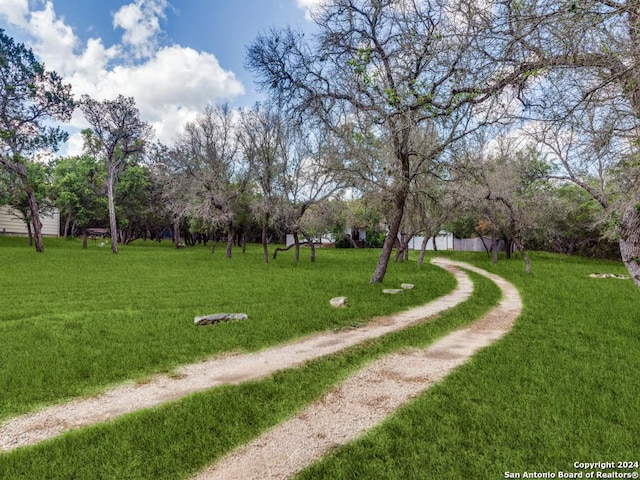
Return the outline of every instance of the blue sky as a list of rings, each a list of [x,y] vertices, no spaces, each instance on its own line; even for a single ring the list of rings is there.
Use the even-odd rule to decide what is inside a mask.
[[[319,0],[0,0],[0,25],[10,36],[32,48],[37,57],[48,69],[57,71],[72,87],[76,98],[85,93],[97,99],[115,98],[119,93],[135,98],[143,119],[153,125],[160,140],[170,143],[186,122],[193,119],[209,103],[228,103],[235,107],[249,106],[261,98],[254,86],[251,74],[244,69],[246,47],[258,34],[271,28],[289,25],[308,30],[314,26],[308,17],[308,10]],[[70,154],[80,153],[82,145],[78,131],[86,126],[80,112],[76,112],[70,126],[72,137],[61,153]]]

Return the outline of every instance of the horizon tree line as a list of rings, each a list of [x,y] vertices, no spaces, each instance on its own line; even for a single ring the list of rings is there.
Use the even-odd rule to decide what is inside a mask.
[[[389,229],[371,282],[381,282],[399,237],[398,260],[408,237],[420,230],[433,230],[435,218],[459,208],[476,218],[473,231],[508,237],[525,256],[525,242],[544,231],[531,213],[554,201],[601,218],[600,230],[619,241],[621,257],[636,284],[640,286],[640,198],[637,155],[640,102],[639,44],[640,4],[637,0],[558,2],[547,0],[497,0],[480,5],[469,0],[331,0],[314,13],[315,33],[306,36],[288,27],[259,35],[247,49],[247,65],[270,98],[265,104],[236,113],[222,106],[208,106],[169,146],[152,148],[150,127],[141,120],[133,99],[93,100],[84,96],[78,104],[91,126],[85,136],[86,153],[103,165],[113,252],[117,253],[118,232],[127,222],[118,223],[115,188],[119,182],[131,189],[154,184],[155,194],[166,203],[174,226],[186,220],[209,236],[213,231],[226,235],[228,256],[235,233],[248,218],[259,224],[266,262],[268,230],[277,224],[308,239],[312,223],[309,214],[347,190],[351,197],[380,197],[380,217]],[[41,149],[56,150],[67,134],[50,120],[67,121],[76,106],[68,84],[37,62],[31,51],[0,32],[1,92],[4,108],[0,113],[0,161],[5,198],[17,189],[23,191],[38,252],[42,250],[35,169],[30,166]],[[506,129],[528,141],[502,149],[495,145]],[[567,228],[568,219],[553,218],[553,225]],[[473,140],[478,134],[490,137],[484,145]],[[80,226],[87,212],[76,212]],[[146,172],[136,176],[134,166]],[[577,195],[569,183],[584,192]],[[240,212],[251,212],[241,221]]]

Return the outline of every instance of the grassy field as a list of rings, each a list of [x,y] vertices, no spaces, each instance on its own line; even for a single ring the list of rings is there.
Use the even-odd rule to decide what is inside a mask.
[[[2,267],[0,313],[0,419],[74,396],[89,394],[126,379],[140,379],[157,372],[168,372],[178,365],[227,351],[249,351],[280,343],[311,332],[355,326],[369,318],[424,303],[452,289],[455,282],[445,271],[429,265],[419,270],[412,264],[393,264],[383,285],[369,285],[368,279],[375,267],[378,252],[370,250],[354,253],[343,250],[320,251],[315,265],[305,258],[295,267],[291,251],[265,266],[262,261],[260,248],[256,246],[228,261],[220,252],[213,257],[205,247],[177,250],[169,243],[141,242],[125,248],[116,256],[94,241],[85,252],[77,241],[49,240],[44,255],[37,255],[19,238],[0,238],[0,263]],[[245,312],[250,320],[197,328],[193,324],[193,316],[218,312]],[[380,294],[384,287],[397,287],[403,282],[415,283],[417,288],[403,295],[391,296]],[[332,309],[328,299],[345,294],[349,302],[348,309]]]
[[[541,253],[533,255],[533,275],[525,276],[521,261],[503,261],[494,266],[484,256],[458,253],[453,256],[503,276],[515,284],[523,297],[524,309],[513,330],[503,341],[479,354],[470,362],[363,438],[339,450],[300,475],[299,479],[399,479],[524,478],[524,472],[554,473],[560,479],[559,472],[580,473],[574,462],[622,461],[640,462],[640,293],[630,280],[592,279],[588,275],[595,272],[626,273],[620,263],[600,262]],[[617,472],[633,472],[636,468]]]
[[[0,262],[6,273],[1,277],[3,297],[0,307],[1,416],[5,417],[72,396],[90,393],[127,378],[138,378],[226,350],[251,350],[324,328],[347,328],[369,317],[425,302],[453,288],[451,276],[433,266],[417,269],[415,263],[392,264],[384,286],[367,284],[378,255],[373,251],[321,251],[317,264],[293,265],[290,255],[268,265],[261,264],[258,248],[228,261],[197,248],[178,251],[152,244],[131,246],[116,257],[94,244],[84,253],[76,243],[50,242],[45,255],[37,256],[14,239],[0,238]],[[630,281],[588,278],[590,272],[625,273],[620,264],[534,253],[532,276],[524,276],[522,264],[517,260],[491,265],[483,254],[449,254],[503,276],[518,286],[526,307],[511,333],[363,438],[335,452],[300,475],[300,479],[335,478],[507,478],[504,472],[571,471],[574,461],[633,461],[640,449],[640,381],[640,294]],[[498,301],[500,291],[488,280],[472,274],[476,289],[471,300],[446,313],[433,323],[417,326],[258,382],[220,388],[64,436],[46,443],[0,456],[0,479],[186,478],[220,456],[301,409],[361,365],[401,347],[426,345],[454,328],[474,320]],[[192,316],[213,311],[246,311],[251,316],[248,322],[197,328],[192,325]],[[379,290],[407,281],[418,287],[402,296],[384,297]],[[347,294],[351,305],[346,311],[329,309],[328,297]]]

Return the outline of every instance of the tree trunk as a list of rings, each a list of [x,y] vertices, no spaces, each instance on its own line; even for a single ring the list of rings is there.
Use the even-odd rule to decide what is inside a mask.
[[[640,212],[637,210],[640,205],[636,204],[627,208],[622,217],[619,228],[619,243],[622,260],[636,286],[640,287]]]
[[[213,255],[215,252],[218,241],[218,232],[216,231],[214,231],[211,236],[212,245],[211,248],[211,254]]]
[[[316,257],[316,252],[315,245],[312,238],[310,238],[307,234],[303,232],[303,234],[307,242],[310,247],[310,262],[314,264]]]
[[[26,194],[27,192],[28,201],[31,217],[31,222],[33,226],[33,239],[35,246],[37,252],[42,253],[44,250],[42,239],[42,225],[40,217],[39,210],[34,192],[27,188]],[[28,230],[30,231],[30,227]]]
[[[403,261],[408,259],[408,244],[413,236],[407,234],[401,233],[400,245],[398,249],[394,258],[394,262]]]
[[[63,232],[63,238],[68,238],[69,234],[70,225],[71,221],[71,215],[68,215],[65,222]]]
[[[115,212],[114,189],[114,184],[115,174],[114,167],[110,166],[109,169],[107,181],[107,191],[109,215],[111,242],[112,254],[118,254],[118,234],[116,216]]]
[[[484,239],[484,237],[481,232],[479,237],[487,254],[488,258],[490,255],[490,249],[488,248]]]
[[[83,226],[82,229],[82,236],[83,240],[82,243],[82,247],[83,249],[87,249],[87,239],[88,235],[87,234],[87,230],[86,226]]]
[[[422,266],[424,260],[426,249],[426,247],[428,243],[429,237],[425,236],[421,244],[420,253],[417,262],[418,266]]]
[[[28,243],[29,247],[32,247],[33,245],[33,229],[31,221],[26,221],[25,224],[27,229],[28,237]]]
[[[370,283],[379,283],[383,281],[398,233],[404,212],[404,208],[408,192],[408,183],[398,190],[395,196],[394,209],[390,229],[383,245],[382,251],[376,268],[373,275],[370,280]]]
[[[436,241],[437,237],[437,233],[433,233],[431,236],[433,245],[433,251],[436,252],[438,251],[437,247],[437,243]]]
[[[225,257],[229,259],[232,258],[232,251],[234,240],[234,232],[233,228],[231,224],[229,224],[227,236],[227,243]]]
[[[525,273],[530,275],[531,271],[531,264],[530,259],[527,254],[522,243],[521,242],[519,238],[515,237],[514,236],[513,241],[513,242],[517,249],[522,255],[523,259],[525,263]]]
[[[492,232],[492,236],[491,240],[492,242],[491,247],[492,261],[493,265],[498,263],[498,248],[499,246],[498,241],[498,237],[497,233],[494,229]]]
[[[300,252],[300,246],[297,232],[295,232],[293,236],[294,240],[294,248],[295,246],[294,255],[295,262],[296,266],[299,262]]]
[[[511,259],[512,249],[512,241],[510,237],[505,237],[504,239],[505,249],[505,253],[506,259]]]
[[[277,257],[277,253],[281,251],[287,251],[294,247],[296,243],[292,243],[292,244],[284,248],[275,248],[274,250],[273,259],[275,260]]]
[[[181,220],[177,219],[173,221],[173,235],[172,233],[173,238],[173,242],[177,249],[178,247],[179,249],[180,237],[180,221]]]
[[[404,246],[401,241],[399,246],[394,257],[394,262],[396,263],[402,258],[403,260],[403,256],[402,255],[404,251]]]
[[[353,239],[352,235],[348,234],[345,234],[344,236],[354,249],[357,248],[359,248],[358,245]]]
[[[263,250],[263,257],[264,263],[269,263],[268,242],[268,227],[270,215],[269,213],[265,213],[264,221],[262,228],[262,233],[261,238]]]

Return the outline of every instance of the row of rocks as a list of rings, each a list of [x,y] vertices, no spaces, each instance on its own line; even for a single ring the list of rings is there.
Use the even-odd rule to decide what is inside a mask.
[[[248,319],[248,315],[244,313],[219,313],[201,316],[194,317],[194,324],[198,326],[210,325],[212,324],[229,321],[240,321]],[[335,308],[343,308],[347,306],[347,297],[342,296],[340,297],[335,297],[330,300],[330,305]],[[384,289],[382,293],[389,294],[396,294],[401,293],[406,290],[415,288],[413,284],[403,283],[400,289]]]
[[[406,290],[413,289],[414,285],[412,284],[404,283],[400,285],[401,289],[385,289],[384,288],[383,293],[388,294],[396,294],[403,293],[405,289]]]
[[[337,308],[342,308],[347,306],[347,297],[341,296],[332,298],[329,302],[332,307]],[[400,289],[383,289],[382,293],[389,294],[398,294],[403,292],[404,290],[413,289],[415,285],[407,283],[402,283]]]

